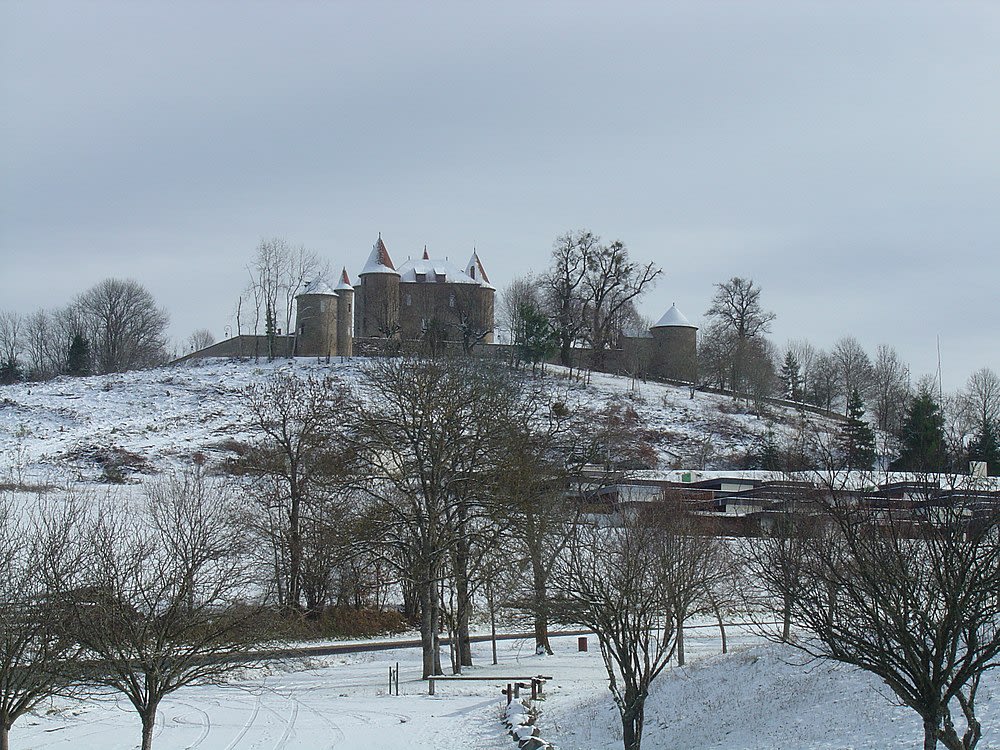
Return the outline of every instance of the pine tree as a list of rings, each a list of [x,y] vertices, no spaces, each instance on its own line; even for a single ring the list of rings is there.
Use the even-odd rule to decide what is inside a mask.
[[[998,441],[998,426],[992,422],[986,420],[981,427],[980,431],[969,445],[968,452],[970,461],[977,461],[986,462],[989,476],[1000,476],[1000,441]]]
[[[90,374],[90,366],[91,360],[89,343],[81,333],[75,333],[69,347],[67,361],[67,373],[74,376],[82,376]]]
[[[944,418],[929,386],[921,386],[907,409],[900,434],[901,450],[899,458],[891,464],[890,469],[898,471],[943,471],[946,467]]]
[[[869,470],[873,468],[876,453],[875,448],[875,437],[873,431],[864,418],[865,406],[858,389],[854,388],[851,393],[848,402],[847,416],[848,420],[840,429],[839,440],[842,468]]]
[[[794,354],[789,350],[786,355],[779,375],[784,387],[784,396],[793,401],[802,401],[802,384],[799,364]]]
[[[518,334],[517,348],[522,359],[534,365],[545,360],[555,352],[558,345],[558,338],[547,317],[543,312],[531,305],[526,304],[521,307],[520,313],[521,319],[521,329]]]

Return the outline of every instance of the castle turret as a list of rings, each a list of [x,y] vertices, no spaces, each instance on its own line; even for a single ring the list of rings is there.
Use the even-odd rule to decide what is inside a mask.
[[[337,339],[338,317],[338,295],[323,280],[315,280],[307,284],[303,292],[297,296],[296,333],[295,349],[298,356],[330,357],[338,353]]]
[[[346,269],[344,268],[338,285],[335,290],[338,298],[336,329],[337,350],[338,356],[352,356],[353,350],[354,289],[350,282]]]
[[[475,248],[465,270],[466,275],[478,283],[478,298],[480,310],[480,314],[484,329],[487,333],[484,339],[484,343],[493,343],[495,323],[494,315],[495,293],[495,287],[491,284]]]
[[[389,338],[397,336],[399,329],[399,288],[400,278],[380,234],[364,267],[360,274],[360,289],[355,290],[357,294],[355,317],[355,333],[361,337],[374,337]]]
[[[697,378],[697,328],[673,305],[650,330],[652,338],[652,346],[650,366],[650,373],[655,376],[692,382]]]

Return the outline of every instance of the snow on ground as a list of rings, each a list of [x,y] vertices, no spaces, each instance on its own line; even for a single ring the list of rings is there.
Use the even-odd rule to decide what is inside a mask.
[[[107,450],[122,450],[148,463],[148,471],[160,470],[198,451],[217,457],[227,456],[227,441],[243,441],[250,437],[248,420],[237,393],[251,383],[258,383],[277,371],[328,375],[352,385],[365,361],[360,358],[327,364],[301,359],[254,363],[214,359],[138,372],[79,378],[61,377],[45,383],[28,383],[0,386],[0,484],[64,484],[70,481],[96,481],[101,479],[101,467],[94,459]],[[730,398],[700,392],[691,400],[688,389],[595,373],[587,384],[565,378],[560,368],[551,368],[547,378],[554,393],[563,394],[568,404],[578,403],[599,410],[611,404],[632,409],[660,456],[660,469],[700,467],[709,451],[708,465],[743,455],[767,427],[766,420],[739,412]],[[793,430],[797,414],[779,412],[778,432]]]
[[[244,672],[226,685],[184,688],[163,701],[157,723],[154,749],[249,750],[323,750],[330,748],[445,750],[474,747],[478,750],[511,750],[516,747],[501,724],[502,682],[438,683],[435,696],[427,696],[426,683],[419,679],[420,657],[417,648],[290,662]],[[689,659],[687,667],[667,669],[654,684],[647,706],[643,747],[647,750],[886,750],[920,747],[921,725],[913,712],[890,703],[887,690],[868,675],[845,667],[823,663],[806,664],[794,650],[764,643],[745,630],[731,629],[732,652],[722,656],[715,628],[698,628],[688,635]],[[489,643],[474,644],[477,665],[467,675],[551,675],[538,722],[542,737],[563,750],[611,750],[621,747],[620,730],[594,636],[589,637],[590,651],[578,653],[576,637],[553,638],[554,656],[536,657],[529,641],[501,641],[499,667],[490,665]],[[55,748],[78,750],[125,750],[138,744],[139,722],[124,700],[111,695],[78,703],[59,700],[14,724],[12,746],[28,749]],[[1000,678],[989,675],[981,687],[979,710],[984,726],[981,750],[1000,749]],[[401,666],[400,697],[386,694],[388,670],[398,662]]]

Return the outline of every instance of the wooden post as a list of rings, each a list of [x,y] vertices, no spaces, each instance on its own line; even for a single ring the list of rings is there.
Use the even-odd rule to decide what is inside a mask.
[[[507,705],[510,705],[512,701],[513,691],[511,683],[507,683],[506,693],[507,699]]]
[[[428,677],[428,695],[432,696],[435,694],[434,679],[433,677]]]

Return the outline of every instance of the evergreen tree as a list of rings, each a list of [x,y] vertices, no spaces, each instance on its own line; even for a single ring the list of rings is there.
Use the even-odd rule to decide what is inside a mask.
[[[848,402],[847,416],[848,420],[840,429],[839,440],[842,468],[869,470],[873,468],[875,457],[875,436],[869,424],[864,420],[865,406],[858,389],[854,388],[851,392]]]
[[[755,446],[748,452],[745,461],[746,468],[773,471],[779,471],[785,468],[781,451],[778,445],[776,436],[772,424],[768,424],[765,434],[759,436]]]
[[[545,314],[534,306],[526,304],[521,307],[520,313],[521,319],[521,329],[518,333],[517,340],[517,347],[519,355],[524,361],[529,362],[533,365],[544,361],[555,352],[558,345],[558,336]]]
[[[67,361],[67,373],[74,376],[82,376],[90,374],[90,347],[85,337],[79,333],[75,333],[70,344]]]
[[[968,452],[970,461],[979,461],[986,462],[989,476],[1000,476],[1000,441],[998,441],[998,424],[988,421],[981,426],[980,431],[969,445]]]
[[[802,384],[799,364],[794,354],[789,350],[786,355],[779,375],[784,387],[783,396],[793,401],[801,401],[803,396],[802,389]]]
[[[943,471],[946,467],[946,458],[943,414],[928,385],[922,385],[906,411],[900,436],[901,450],[899,458],[891,464],[890,469],[898,471]]]

